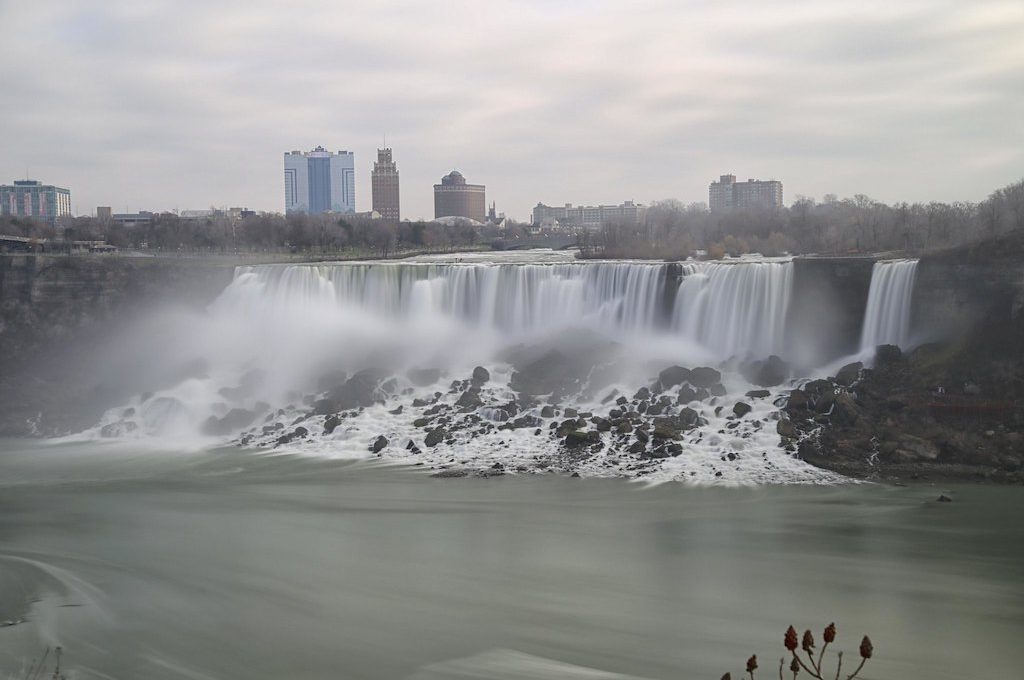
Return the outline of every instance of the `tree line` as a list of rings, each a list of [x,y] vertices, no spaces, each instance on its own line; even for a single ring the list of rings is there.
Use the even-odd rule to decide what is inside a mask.
[[[662,259],[682,259],[697,254],[712,258],[756,252],[768,256],[811,253],[830,254],[872,253],[893,251],[920,252],[945,248],[996,236],[1017,229],[1024,229],[1024,180],[997,190],[981,203],[958,202],[902,203],[887,205],[862,195],[841,199],[829,194],[821,202],[799,196],[790,207],[766,209],[737,209],[724,212],[710,212],[703,203],[685,205],[676,200],[658,201],[649,206],[643,223],[609,223],[596,232],[583,235],[580,243],[586,257],[648,257]]]

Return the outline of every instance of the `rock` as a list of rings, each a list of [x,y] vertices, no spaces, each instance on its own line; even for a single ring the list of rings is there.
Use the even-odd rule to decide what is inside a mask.
[[[564,416],[567,418],[576,418],[578,415],[578,411],[573,408],[564,408]]]
[[[433,447],[443,441],[447,433],[443,428],[438,427],[427,433],[424,442],[427,447]]]
[[[753,409],[750,405],[744,402],[736,402],[733,408],[733,412],[736,416],[741,418],[748,414]]]
[[[230,410],[223,418],[218,418],[214,416],[210,416],[204,423],[202,429],[203,434],[213,436],[225,436],[249,426],[256,420],[257,414],[251,411],[239,408],[235,408]]]
[[[790,439],[796,437],[797,433],[796,427],[790,419],[786,418],[783,418],[778,421],[776,429],[777,433],[784,438],[788,438]]]
[[[875,356],[875,361],[876,365],[882,365],[896,363],[902,359],[902,350],[896,345],[887,344],[876,347]]]
[[[329,390],[325,400],[318,401],[315,406],[317,414],[321,414],[363,407],[369,407],[378,401],[378,386],[385,374],[379,369],[366,369],[354,375],[343,384]],[[325,412],[325,409],[329,404],[329,408]]]
[[[641,401],[649,399],[651,395],[650,389],[646,387],[642,387],[634,394],[633,399],[636,400],[641,400]]]
[[[933,461],[937,459],[939,454],[938,448],[932,443],[915,436],[907,434],[903,434],[898,436],[896,440],[897,447],[895,455],[904,460],[911,461]]]
[[[677,422],[673,419],[669,418],[655,418],[653,422],[654,428],[652,435],[657,440],[663,440],[668,439],[675,440],[682,439],[679,431]]]
[[[690,369],[675,365],[662,370],[659,374],[659,381],[664,388],[668,388],[680,384],[689,380],[691,372]]]
[[[488,382],[490,379],[490,374],[488,370],[481,366],[476,366],[473,371],[472,376],[473,383],[482,384]]]
[[[413,384],[422,387],[428,386],[437,382],[441,376],[441,370],[434,368],[428,368],[424,369],[414,368],[407,371],[406,375]]]
[[[852,386],[858,379],[863,366],[862,362],[855,362],[847,364],[840,368],[835,377],[835,382],[843,386],[848,387]]]
[[[568,433],[565,437],[564,445],[569,448],[576,448],[596,443],[600,441],[600,435],[596,432],[587,432],[576,430]]]
[[[465,469],[445,469],[434,473],[431,477],[440,478],[460,478],[465,477],[469,474]]]
[[[944,503],[949,503],[953,502],[953,499],[949,497],[944,494],[942,494],[937,498],[937,502]]]
[[[547,418],[551,418],[555,417],[555,410],[553,406],[549,405],[545,405],[541,410],[541,417]]]
[[[718,370],[708,367],[698,367],[691,370],[688,382],[695,387],[700,388],[709,388],[713,385],[721,382],[721,375]]]
[[[721,383],[717,383],[710,388],[710,392],[712,396],[721,397],[726,395],[726,388]]]
[[[378,453],[389,445],[389,440],[381,434],[370,446],[370,451],[373,453]]]
[[[746,392],[745,396],[752,399],[757,398],[767,398],[771,394],[769,390],[761,389],[763,390],[751,390]]]
[[[697,392],[691,387],[687,385],[684,385],[680,387],[678,398],[676,403],[680,405],[685,405],[697,399]]]
[[[430,418],[425,417],[421,417],[414,420],[413,425],[418,428],[427,427],[430,423]]]
[[[470,389],[463,393],[457,401],[455,405],[463,409],[475,409],[480,407],[483,403],[477,391]]]
[[[791,370],[787,363],[777,356],[771,355],[766,360],[753,362],[744,373],[744,377],[754,384],[764,387],[772,387],[781,384],[789,377]]]
[[[831,418],[831,423],[842,426],[854,426],[860,418],[860,409],[857,405],[853,396],[848,393],[841,393],[834,396]]]
[[[680,427],[680,429],[687,430],[700,426],[702,423],[702,419],[698,413],[698,412],[691,408],[687,407],[682,409],[676,418],[676,420]]]
[[[342,422],[341,418],[337,415],[332,415],[325,419],[324,425],[323,434],[328,435],[332,433]]]
[[[138,426],[133,421],[123,421],[116,423],[111,423],[103,426],[100,431],[101,436],[105,438],[115,438],[123,436],[136,430]]]

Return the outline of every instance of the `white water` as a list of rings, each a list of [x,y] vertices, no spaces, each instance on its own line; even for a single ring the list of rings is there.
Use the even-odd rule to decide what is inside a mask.
[[[741,262],[737,263],[707,263],[687,265],[687,271],[677,293],[671,326],[683,335],[706,347],[713,348],[720,356],[749,355],[764,357],[772,354],[783,355],[785,323],[791,295],[793,262]]]
[[[543,418],[537,405],[517,414],[536,418],[538,425],[510,430],[457,429],[435,447],[424,447],[424,428],[413,421],[432,415],[416,399],[444,405],[454,413],[461,390],[448,387],[453,380],[465,380],[476,364],[489,368],[492,378],[480,393],[485,403],[472,415],[497,426],[509,417],[501,406],[518,398],[511,386],[516,363],[508,352],[560,350],[568,357],[587,356],[593,367],[575,393],[540,399],[607,417],[614,404],[608,394],[628,395],[656,380],[659,369],[672,364],[716,366],[733,357],[785,356],[784,330],[794,275],[790,261],[746,260],[675,265],[628,262],[574,262],[562,256],[431,258],[415,261],[242,267],[205,316],[182,325],[178,333],[161,339],[161,355],[168,364],[200,359],[207,370],[109,411],[90,437],[127,436],[177,448],[214,446],[232,437],[203,435],[204,425],[239,409],[258,414],[252,423],[231,429],[234,434],[255,433],[252,443],[315,455],[367,458],[370,445],[381,434],[390,440],[384,458],[435,467],[461,463],[528,467],[540,457],[559,455],[560,441],[547,435],[547,427],[565,416]],[[724,396],[689,403],[707,423],[683,435],[685,454],[637,468],[635,458],[621,455],[628,442],[604,431],[605,453],[578,468],[583,474],[716,483],[829,481],[833,476],[797,461],[779,448],[774,401],[788,388],[782,384],[767,398],[745,398],[752,386],[735,373],[723,374]],[[324,431],[325,416],[311,416],[311,405],[330,385],[317,384],[325,373],[341,370],[350,375],[372,366],[396,378],[381,402],[346,418],[333,432]],[[909,305],[909,282],[880,266],[871,287],[875,310],[891,295],[905,295],[898,308]],[[435,384],[417,384],[407,371],[416,368],[441,369]],[[283,445],[276,438],[301,424],[310,434]],[[754,409],[745,418],[731,418],[734,402],[747,400]],[[663,392],[675,403],[678,387]]]
[[[861,353],[872,353],[878,345],[891,344],[906,349],[909,338],[911,305],[915,275],[918,261],[909,259],[876,262],[873,269],[861,338]]]

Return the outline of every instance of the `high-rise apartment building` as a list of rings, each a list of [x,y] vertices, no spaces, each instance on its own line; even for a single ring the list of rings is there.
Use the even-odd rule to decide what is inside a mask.
[[[57,219],[71,214],[70,190],[50,185],[45,185],[35,180],[15,180],[12,185],[0,185],[0,215],[11,216],[30,217],[56,226]]]
[[[723,211],[736,208],[769,207],[781,208],[783,204],[783,191],[781,182],[774,180],[761,180],[749,179],[745,182],[736,182],[736,175],[721,175],[719,181],[710,183],[709,194],[709,206],[711,211]]]
[[[460,172],[454,170],[442,178],[441,184],[434,184],[434,196],[435,218],[449,217],[454,216],[465,217],[483,223],[486,218],[485,186],[468,184]]]
[[[380,214],[382,219],[396,222],[400,220],[400,206],[399,173],[396,165],[393,160],[391,148],[377,149],[377,160],[374,164],[372,172],[372,210]]]
[[[626,201],[620,205],[576,206],[569,204],[562,206],[548,206],[539,202],[532,212],[532,223],[536,226],[549,227],[553,226],[595,228],[611,222],[619,222],[639,224],[643,221],[646,214],[646,208],[631,201]]]
[[[355,181],[354,154],[349,151],[330,152],[320,146],[309,152],[291,151],[284,154],[285,213],[297,213],[318,214],[327,212],[344,213],[355,213]]]

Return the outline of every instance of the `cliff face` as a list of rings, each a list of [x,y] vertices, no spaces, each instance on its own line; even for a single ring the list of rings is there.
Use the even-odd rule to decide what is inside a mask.
[[[86,401],[94,412],[109,406],[86,380],[88,364],[95,352],[128,321],[161,302],[172,301],[201,310],[231,281],[235,263],[221,260],[173,258],[138,258],[95,256],[76,257],[35,255],[0,256],[0,435],[19,435],[59,431],[78,425],[60,416],[66,405],[77,398]]]

